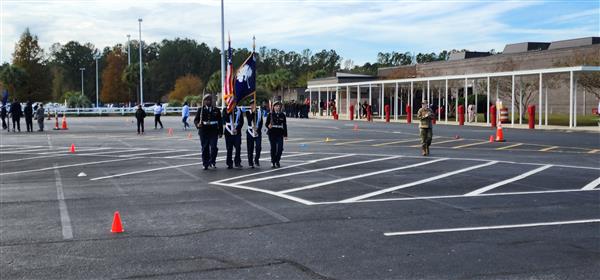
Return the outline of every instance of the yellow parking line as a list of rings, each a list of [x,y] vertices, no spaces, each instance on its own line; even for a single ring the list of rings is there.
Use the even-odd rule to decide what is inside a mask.
[[[451,140],[447,140],[439,142],[432,142],[432,145],[438,145],[440,144],[454,142],[463,141],[463,139],[449,139]],[[417,144],[419,145],[413,145],[409,147],[421,147],[421,144]]]
[[[453,147],[453,149],[456,149],[468,147],[489,143],[489,141],[485,141],[481,142],[471,143],[469,144],[461,145]]]
[[[336,140],[336,139],[331,138],[330,137],[328,142],[327,139],[321,140],[317,140],[305,142],[299,142],[302,144],[306,144],[319,143],[332,142]]]
[[[593,154],[599,152],[600,152],[600,150],[598,149],[594,149],[586,153]]]
[[[546,152],[560,147],[556,146],[552,146],[550,147],[545,148],[538,150],[541,151]]]
[[[523,145],[523,143],[519,143],[511,145],[498,148],[495,150],[503,150],[512,148],[517,147]]]
[[[374,147],[377,147],[389,145],[404,143],[409,142],[420,141],[420,139],[416,138],[418,139],[413,139],[403,140],[388,142],[376,144],[371,145]]]
[[[369,140],[371,139],[367,140],[359,140],[346,142],[342,142],[334,144],[335,145],[343,145],[359,143],[368,142],[375,141],[374,140]]]

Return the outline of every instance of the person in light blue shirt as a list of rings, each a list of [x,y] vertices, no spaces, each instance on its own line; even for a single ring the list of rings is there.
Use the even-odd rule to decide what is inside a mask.
[[[188,130],[186,129],[189,128],[189,124],[188,124],[187,120],[189,116],[189,107],[188,102],[186,102],[183,104],[182,113],[182,121],[184,126],[184,130]]]

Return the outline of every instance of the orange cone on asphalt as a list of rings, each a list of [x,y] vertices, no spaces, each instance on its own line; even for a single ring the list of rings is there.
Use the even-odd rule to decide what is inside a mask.
[[[113,233],[120,233],[124,232],[121,221],[120,215],[118,211],[115,211],[112,224],[111,231]]]
[[[54,130],[60,130],[58,119],[57,113],[55,111],[55,126]]]
[[[62,124],[61,130],[62,128],[62,130],[66,130],[68,129],[66,119],[66,113],[63,113]]]
[[[498,122],[496,134],[496,142],[505,142],[504,135],[503,137],[503,132],[501,122]]]
[[[494,136],[492,135],[490,135],[489,140],[489,142],[494,142]]]
[[[75,153],[75,151],[76,149],[74,144],[73,143],[70,147],[70,153]]]

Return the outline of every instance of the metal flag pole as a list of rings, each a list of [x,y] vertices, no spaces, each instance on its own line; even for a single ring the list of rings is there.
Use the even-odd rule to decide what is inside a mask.
[[[255,37],[253,34],[253,49],[252,56],[254,60],[255,52]],[[253,94],[254,96],[253,95],[254,101],[254,106],[256,110],[256,101],[257,103],[256,96],[256,89]],[[257,73],[255,73],[255,78],[257,78]],[[256,88],[256,82],[255,84],[255,90]]]
[[[221,56],[221,109],[226,108],[224,107],[225,103],[224,97],[225,75],[225,49],[224,28],[224,0],[221,0],[221,51],[222,49]]]

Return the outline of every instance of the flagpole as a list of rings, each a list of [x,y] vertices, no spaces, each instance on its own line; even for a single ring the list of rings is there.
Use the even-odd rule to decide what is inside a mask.
[[[253,50],[252,54],[254,57],[255,53],[255,37],[253,34]],[[257,104],[256,95],[256,89],[255,87],[254,96],[254,102],[255,112],[256,110],[256,102]],[[255,77],[257,78],[257,73],[255,73]]]
[[[225,49],[224,28],[224,0],[221,0],[221,45],[222,49],[221,58],[221,109],[225,108],[224,107],[225,102],[224,98],[225,76]]]

